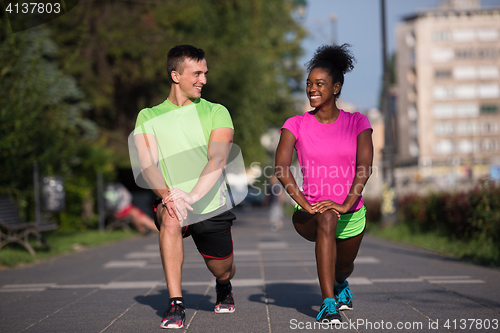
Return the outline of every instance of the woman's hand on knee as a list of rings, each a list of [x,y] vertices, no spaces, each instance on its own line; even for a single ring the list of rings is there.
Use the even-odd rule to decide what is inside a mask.
[[[336,213],[338,218],[340,218],[340,214],[345,212],[340,211],[342,210],[342,206],[336,203],[331,200],[324,200],[315,203],[312,205],[312,209],[319,213],[323,213],[328,210],[331,210]]]

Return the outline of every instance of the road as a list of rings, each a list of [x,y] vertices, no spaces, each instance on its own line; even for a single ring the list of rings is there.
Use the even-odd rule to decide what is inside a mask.
[[[78,253],[62,256],[33,265],[0,271],[0,332],[153,332],[161,330],[159,326],[162,314],[166,309],[168,296],[160,260],[156,234],[83,250]],[[498,332],[500,328],[500,271],[465,263],[410,246],[401,245],[366,236],[356,260],[354,273],[349,279],[354,296],[354,311],[343,312],[343,332]],[[235,314],[213,314],[215,291],[213,278],[206,268],[191,239],[185,239],[185,259],[183,271],[183,291],[187,309],[186,332],[286,332],[335,330],[335,327],[321,326],[314,322],[321,300],[315,265],[314,244],[303,240],[288,222],[279,232],[271,232],[266,217],[266,210],[237,211],[237,219],[232,230],[237,273],[232,281],[236,306]]]

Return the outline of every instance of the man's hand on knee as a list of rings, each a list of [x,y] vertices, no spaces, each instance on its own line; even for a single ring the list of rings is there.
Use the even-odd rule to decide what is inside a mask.
[[[162,228],[165,227],[178,227],[180,228],[182,220],[178,218],[178,215],[177,210],[174,203],[170,202],[165,205],[161,203],[158,207],[157,214],[158,221],[160,222]]]
[[[188,213],[187,214],[187,209],[192,210],[194,209],[181,198],[180,198],[173,201],[174,205],[175,205],[176,213],[177,218],[182,222],[183,220],[187,219]]]

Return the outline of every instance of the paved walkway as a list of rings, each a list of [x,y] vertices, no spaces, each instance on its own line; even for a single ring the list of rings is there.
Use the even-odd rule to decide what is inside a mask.
[[[150,235],[86,250],[27,267],[0,271],[0,332],[151,332],[160,331],[159,323],[167,305],[168,296],[161,267],[156,235]],[[500,271],[463,263],[425,251],[365,237],[350,282],[354,295],[354,311],[343,312],[344,332],[496,332],[500,330]],[[185,240],[185,262],[183,272],[183,290],[187,308],[186,332],[269,332],[320,331],[333,328],[316,325],[314,319],[319,309],[321,298],[315,267],[314,246],[297,235],[290,222],[279,232],[270,232],[265,210],[235,211],[238,217],[233,228],[237,273],[232,281],[236,305],[236,313],[215,315],[213,311],[215,298],[214,281],[190,239]]]

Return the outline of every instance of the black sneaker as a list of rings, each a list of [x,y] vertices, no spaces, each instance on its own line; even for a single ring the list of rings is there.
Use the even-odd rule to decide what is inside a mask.
[[[318,322],[325,323],[334,323],[334,324],[343,322],[342,321],[341,316],[338,310],[338,306],[334,298],[325,298],[322,303],[320,308],[320,312],[318,314],[316,318]]]
[[[173,300],[170,304],[168,309],[163,315],[163,319],[161,323],[161,328],[184,328],[185,310],[184,304],[180,301]]]
[[[334,294],[337,299],[339,308],[339,310],[353,310],[352,299],[354,298],[348,284],[347,280],[340,284],[336,285],[334,288]]]
[[[234,313],[235,311],[234,301],[233,296],[232,287],[230,281],[227,285],[219,284],[217,281],[216,286],[217,301],[214,310],[215,313]]]

